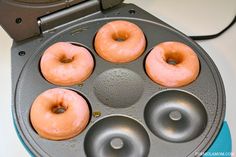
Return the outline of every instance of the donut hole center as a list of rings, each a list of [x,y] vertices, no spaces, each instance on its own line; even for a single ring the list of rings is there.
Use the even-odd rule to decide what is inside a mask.
[[[173,121],[180,121],[182,118],[182,113],[180,111],[174,110],[173,112],[172,110],[169,114],[169,118]]]
[[[170,54],[166,54],[165,58],[167,59],[165,59],[166,63],[167,63],[171,65],[176,65],[182,62],[183,60],[183,56],[179,53],[168,53]]]
[[[167,61],[167,63],[171,65],[175,65],[178,64],[177,61],[171,58],[168,58]]]
[[[110,142],[111,147],[116,150],[122,149],[124,146],[124,141],[120,138],[113,138]]]
[[[130,36],[126,33],[120,33],[116,34],[113,34],[112,38],[116,41],[118,42],[122,42],[126,41],[129,37]]]
[[[61,114],[65,112],[66,112],[67,108],[67,107],[64,106],[60,104],[61,105],[56,105],[52,107],[52,112],[56,114]]]
[[[64,64],[69,63],[73,62],[74,58],[75,57],[68,58],[70,57],[64,56],[63,55],[60,59],[61,64],[62,63],[66,63]]]

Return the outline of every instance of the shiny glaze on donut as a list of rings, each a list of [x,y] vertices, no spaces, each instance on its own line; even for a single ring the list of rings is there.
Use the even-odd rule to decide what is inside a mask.
[[[41,59],[40,65],[41,69],[41,71],[46,80],[56,85],[60,85],[65,86],[80,84],[90,76],[93,70],[94,66],[94,61],[92,56],[89,51],[85,48],[80,46],[74,45],[70,43],[64,42],[58,42],[49,47],[44,53]]]
[[[165,42],[156,46],[148,55],[146,59],[145,64],[146,71],[149,77],[155,82],[161,85],[168,87],[180,87],[188,84],[195,80],[198,76],[200,67],[198,58],[195,52],[188,46],[182,43],[178,42]]]
[[[141,29],[136,25],[130,22],[126,21],[119,20],[117,21],[113,21],[106,24],[101,28],[99,30],[95,38],[95,48],[97,53],[104,59],[111,62],[116,63],[123,63],[130,62],[137,59],[140,55],[141,56],[145,49],[146,45],[146,40],[144,35]]]
[[[53,88],[55,89],[50,89],[40,94],[35,100],[32,105],[30,112],[30,117],[31,123],[34,128],[39,135],[44,138],[52,140],[63,140],[71,138],[79,134],[83,131],[86,126],[88,122],[90,117],[90,113],[88,105],[85,99],[81,96],[75,92],[70,90],[58,88]],[[58,113],[59,109],[63,109],[65,112]]]

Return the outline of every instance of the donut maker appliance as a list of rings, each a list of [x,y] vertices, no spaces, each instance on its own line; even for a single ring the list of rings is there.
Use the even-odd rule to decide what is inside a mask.
[[[36,1],[26,0],[11,0],[7,1],[0,1],[0,14],[7,13],[7,15],[1,17],[1,24],[14,40],[11,52],[12,62],[12,110],[15,126],[19,136],[25,146],[32,156],[53,157],[157,157],[177,157],[198,156],[198,152],[205,152],[213,142],[219,132],[224,118],[226,103],[223,82],[215,64],[203,49],[187,36],[145,11],[133,4],[126,4],[119,0],[40,0]],[[29,118],[29,114],[32,102],[39,94],[48,89],[58,87],[45,80],[40,71],[39,62],[44,50],[55,42],[66,41],[86,47],[92,54],[96,64],[92,74],[83,84],[72,86],[60,87],[73,90],[83,95],[90,104],[91,114],[90,122],[81,134],[71,139],[59,141],[52,141],[40,137],[32,127]],[[177,41],[185,43],[193,49],[198,55],[201,67],[199,75],[195,81],[190,84],[180,88],[167,88],[154,83],[145,72],[144,64],[145,58],[155,45],[166,41]],[[114,20],[127,20],[139,26],[143,31],[146,37],[147,45],[144,54],[133,62],[122,64],[116,64],[105,61],[97,55],[93,45],[94,38],[98,29],[106,23]]]

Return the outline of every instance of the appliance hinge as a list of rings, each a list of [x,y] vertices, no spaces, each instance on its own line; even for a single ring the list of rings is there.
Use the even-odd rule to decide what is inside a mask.
[[[65,23],[78,19],[85,16],[98,11],[101,10],[100,2],[97,0],[90,0],[81,3],[62,10],[56,12],[42,17],[38,19],[38,24],[40,28],[41,31],[43,32],[54,28]]]
[[[38,24],[40,28],[41,31],[44,32],[48,30],[50,30],[58,26],[63,24],[80,18],[85,16],[99,11],[108,9],[114,7],[124,1],[122,0],[88,0],[83,2],[65,9],[58,11],[49,15],[44,16],[38,19]]]

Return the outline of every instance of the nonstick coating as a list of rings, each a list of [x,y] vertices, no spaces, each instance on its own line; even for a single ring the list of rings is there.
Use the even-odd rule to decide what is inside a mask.
[[[132,128],[141,128],[140,132],[146,132],[149,139],[144,135],[138,137],[147,141],[147,145],[140,145],[141,149],[149,150],[148,157],[178,157],[193,156],[198,152],[205,151],[211,144],[218,133],[221,126],[225,111],[225,97],[223,84],[219,73],[214,63],[204,50],[198,46],[195,42],[176,30],[168,26],[156,18],[134,5],[123,5],[105,12],[100,12],[51,31],[45,32],[43,36],[26,41],[22,43],[14,43],[12,51],[13,99],[13,115],[16,128],[23,142],[33,155],[47,157],[85,157],[85,149],[90,150],[84,141],[85,137],[90,129],[94,131],[94,137],[98,131],[95,131],[98,124],[103,124],[102,120],[108,117],[115,117],[119,116],[131,119],[140,124]],[[93,74],[81,85],[62,87],[76,91],[84,96],[89,101],[92,112],[91,115],[91,120],[86,129],[79,135],[71,139],[62,141],[52,141],[39,137],[31,125],[29,118],[30,107],[35,98],[44,91],[51,88],[58,87],[45,80],[41,74],[39,67],[39,62],[44,50],[54,43],[60,41],[66,41],[78,43],[90,50],[95,60],[96,64]],[[165,88],[153,82],[145,73],[144,64],[145,58],[152,48],[156,45],[166,41],[177,41],[185,43],[193,49],[197,54],[200,61],[201,69],[197,80],[186,86],[179,88]],[[93,41],[98,29],[106,23],[118,19],[126,20],[136,24],[142,29],[146,37],[147,45],[145,52],[141,57],[131,63],[119,64],[114,64],[106,61],[99,57],[94,50]],[[190,120],[191,124],[186,122],[186,126],[195,127],[190,125],[199,125],[202,127],[195,130],[187,129],[183,137],[177,138],[178,134],[174,137],[166,135],[164,136],[155,133],[150,116],[147,110],[147,104],[150,105],[150,100],[156,97],[164,97],[160,101],[159,105],[164,104],[163,101],[168,99],[166,95],[172,97],[171,101],[177,100],[179,92],[181,99],[185,100],[189,104],[193,101],[193,106],[189,105],[188,109],[176,110],[173,106],[173,111],[170,117],[177,120],[181,115],[178,113],[183,111],[187,115],[195,114],[186,118],[196,117]],[[172,125],[173,129],[185,126],[185,122]],[[115,121],[108,121],[111,125],[113,128]],[[119,77],[112,80],[110,76]],[[122,119],[118,124],[122,126]],[[157,129],[166,129],[163,126]],[[127,126],[125,122],[123,127]],[[150,148],[148,143],[150,140]]]

